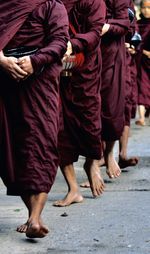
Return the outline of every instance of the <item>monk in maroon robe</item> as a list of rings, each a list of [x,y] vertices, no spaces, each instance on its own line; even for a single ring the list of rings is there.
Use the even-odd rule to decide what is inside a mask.
[[[0,144],[0,175],[6,186],[8,195],[17,195],[21,196],[29,211],[29,221],[16,229],[20,232],[26,233],[26,236],[33,238],[46,236],[48,232],[47,228],[43,223],[40,216],[46,201],[48,193],[54,182],[58,165],[57,139],[59,116],[59,76],[61,69],[61,59],[66,51],[68,38],[68,17],[64,6],[61,2],[53,0],[33,0],[32,3],[28,0],[21,1],[13,0],[0,2],[0,32],[1,36],[0,45],[0,105],[1,127],[2,136]]]
[[[106,172],[110,178],[115,178],[119,176],[121,171],[113,155],[113,148],[116,140],[119,140],[122,134],[124,126],[124,104],[125,94],[124,95],[125,82],[125,36],[128,30],[130,24],[128,14],[128,1],[124,0],[116,1],[110,0],[106,1],[107,13],[106,17],[107,21],[103,28],[102,33],[102,42],[101,46],[103,66],[102,64],[102,86],[101,90],[102,104],[102,139],[104,142],[104,155],[106,167],[107,168]]]
[[[138,162],[138,158],[133,156],[134,157],[128,157],[127,154],[127,148],[129,136],[130,126],[130,122],[132,117],[135,117],[135,112],[137,100],[137,90],[136,73],[137,75],[136,68],[135,57],[136,49],[132,44],[132,39],[136,31],[136,18],[135,14],[134,5],[132,1],[129,2],[129,7],[131,11],[132,11],[134,15],[133,20],[131,20],[130,27],[128,33],[125,38],[126,52],[126,76],[125,97],[125,108],[124,112],[125,118],[125,124],[122,135],[119,140],[119,161],[118,163],[120,168],[125,168],[131,166],[135,166]]]
[[[137,156],[128,157],[127,153],[127,149],[129,136],[130,128],[131,118],[135,118],[136,113],[137,101],[137,74],[135,58],[135,53],[136,55],[135,49],[131,48],[130,49],[129,43],[126,43],[126,76],[125,103],[125,124],[122,135],[119,140],[119,159],[118,164],[121,169],[132,166],[134,166],[138,163],[139,159]]]
[[[104,157],[99,164],[106,166],[106,172],[110,178],[116,178],[120,176],[121,171],[113,155],[113,150],[116,140],[119,140],[122,134],[124,126],[125,91],[125,36],[127,32],[130,25],[128,13],[129,2],[125,0],[105,0],[107,10],[106,19],[106,23],[103,27],[102,32],[102,41],[101,45],[102,55],[102,85],[101,89],[102,109],[102,127],[103,153]],[[85,182],[80,185],[82,187],[89,187],[89,183]]]
[[[137,70],[138,76],[137,74],[138,90],[138,104],[139,118],[136,122],[136,124],[141,125],[145,125],[145,109],[149,109],[150,107],[150,1],[146,0],[141,2],[141,19],[136,23],[138,23],[139,33],[141,34],[142,38],[142,42],[140,46],[139,51],[137,58]]]
[[[73,165],[78,159],[79,155],[85,156],[87,159],[84,167],[91,183],[91,189],[94,196],[97,196],[101,194],[104,188],[104,183],[99,173],[98,165],[98,161],[101,157],[101,121],[100,117],[101,111],[100,85],[101,57],[99,45],[100,43],[100,33],[104,23],[105,11],[105,6],[103,0],[62,0],[67,10],[71,29],[70,30],[70,42],[72,49],[72,54],[84,53],[84,63],[78,68],[73,70],[71,77],[62,77],[61,84],[61,95],[64,125],[59,135],[60,166],[68,185],[68,195],[62,200],[55,202],[54,205],[59,206],[65,206],[75,202],[81,202],[83,198],[79,191],[76,179]]]

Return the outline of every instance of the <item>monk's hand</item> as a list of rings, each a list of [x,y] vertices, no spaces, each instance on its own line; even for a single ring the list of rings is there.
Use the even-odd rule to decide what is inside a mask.
[[[3,52],[1,50],[0,53],[0,66],[14,79],[18,81],[20,81],[20,80],[25,78],[27,74],[27,72],[20,68],[18,64],[18,59],[14,57],[8,57],[4,56]]]
[[[65,56],[70,56],[73,52],[72,45],[70,41],[68,41],[67,46],[67,50],[65,54]]]
[[[130,48],[130,43],[125,43],[125,46],[127,49]]]
[[[132,44],[128,49],[128,50],[132,56],[133,55],[137,52],[136,51],[135,48]]]
[[[102,28],[101,35],[102,36],[106,33],[107,33],[110,27],[110,24],[105,23]]]
[[[67,62],[69,57],[73,52],[72,45],[70,41],[68,41],[67,46],[67,50],[64,55],[62,59],[62,63],[65,62]]]
[[[23,71],[27,73],[26,77],[23,79],[25,79],[32,74],[33,74],[34,71],[33,68],[31,61],[30,56],[26,56],[22,57],[18,59],[18,64],[19,66]]]

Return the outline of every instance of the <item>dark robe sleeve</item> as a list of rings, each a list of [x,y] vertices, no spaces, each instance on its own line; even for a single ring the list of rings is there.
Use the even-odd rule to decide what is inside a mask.
[[[71,38],[71,42],[73,46],[73,51],[76,53],[84,51],[89,52],[94,50],[98,45],[100,41],[100,34],[102,27],[105,22],[105,15],[106,11],[104,2],[102,1],[104,0],[93,0],[95,1],[83,1],[80,3],[80,9],[83,10],[83,14],[85,15],[86,19],[86,26],[88,29],[88,31],[87,32],[79,33],[76,34],[72,40]]]
[[[141,19],[137,21],[137,23],[138,29],[137,29],[142,38],[142,40],[140,44],[138,46],[137,51],[141,53],[142,54],[143,49],[148,50],[146,51],[150,51],[150,20],[149,23],[145,23],[145,20],[143,23],[143,19]]]
[[[66,43],[69,37],[68,32],[68,18],[66,10],[63,4],[55,1],[49,2],[51,1],[46,1],[47,8],[43,8],[42,13],[43,19],[44,21],[46,16],[46,22],[44,23],[46,34],[46,38],[45,47],[44,47],[37,51],[37,53],[31,57],[32,64],[35,72],[39,70],[42,66],[46,64],[50,64],[54,62],[60,62],[63,56],[66,51]]]
[[[117,1],[114,1],[115,4],[114,9],[113,17],[112,19],[108,19],[107,23],[110,24],[110,28],[108,32],[108,33],[113,35],[120,36],[125,35],[128,30],[130,24],[128,14],[128,4],[127,0],[121,0]]]

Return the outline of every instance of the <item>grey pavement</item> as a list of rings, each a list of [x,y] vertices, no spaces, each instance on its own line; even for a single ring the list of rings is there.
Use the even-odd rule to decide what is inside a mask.
[[[106,185],[106,189],[103,195],[99,198],[93,199],[89,189],[80,189],[84,197],[84,202],[80,204],[75,204],[68,207],[60,208],[51,206],[55,200],[63,198],[65,196],[67,189],[65,182],[60,172],[58,171],[55,183],[50,194],[45,208],[43,214],[43,218],[50,229],[49,235],[43,239],[35,240],[30,240],[26,238],[24,234],[20,234],[15,231],[17,226],[26,221],[27,215],[27,211],[19,197],[11,197],[5,195],[6,191],[5,186],[0,181],[0,254],[70,254],[74,253],[81,254],[86,254],[90,253],[99,254],[146,254],[150,253],[150,125],[143,127],[136,127],[133,120],[129,145],[129,155],[137,155],[141,158],[139,164],[135,167],[131,167],[124,171],[118,180],[109,180],[105,172],[105,167],[102,168],[102,172]],[[78,182],[82,182],[85,178],[85,174],[82,168],[85,159],[81,157],[78,162],[75,164]],[[115,155],[117,158],[118,150],[118,143],[115,149]],[[64,213],[67,215],[64,218]]]

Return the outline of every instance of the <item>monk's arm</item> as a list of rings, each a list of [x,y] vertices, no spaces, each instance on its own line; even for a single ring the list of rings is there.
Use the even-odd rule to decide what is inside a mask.
[[[99,0],[93,1],[91,0],[90,7],[88,4],[87,6],[86,0],[84,1],[82,1],[82,6],[79,2],[81,10],[83,10],[83,14],[86,18],[86,31],[85,31],[82,33],[77,33],[71,41],[73,47],[73,51],[76,53],[85,51],[88,53],[89,53],[95,49],[99,44],[100,40],[100,32],[102,29],[104,22],[105,24],[105,19],[106,9],[103,0]]]
[[[46,14],[43,10],[43,20],[45,24],[45,47],[44,47],[37,51],[36,55],[31,56],[31,60],[33,67],[34,71],[36,71],[40,70],[43,66],[47,64],[51,64],[55,62],[61,63],[61,60],[65,52],[66,52],[68,39],[69,38],[68,31],[68,18],[66,10],[63,4],[61,4],[55,1],[52,7],[50,2],[47,2],[47,7]],[[46,22],[45,19],[45,15],[46,17]]]
[[[115,10],[114,17],[112,19],[108,19],[107,23],[110,24],[110,29],[109,27],[108,33],[115,36],[122,36],[126,34],[130,26],[130,23],[128,13],[128,4],[126,0],[118,0],[120,1],[115,1]]]
[[[143,51],[144,56],[145,54],[149,59],[150,57],[150,51],[144,50]]]

